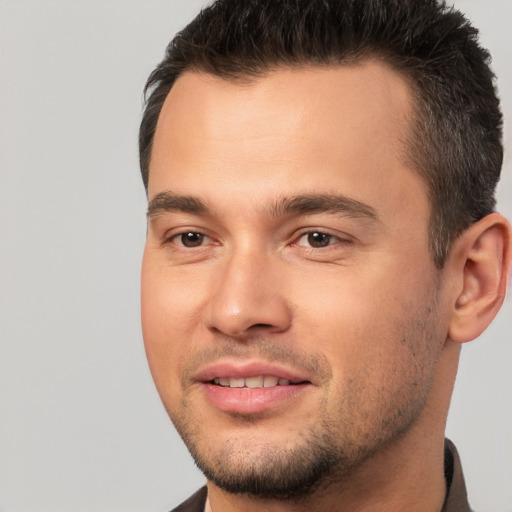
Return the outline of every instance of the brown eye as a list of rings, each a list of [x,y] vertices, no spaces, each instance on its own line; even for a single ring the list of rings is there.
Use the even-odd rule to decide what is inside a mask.
[[[296,243],[297,246],[313,248],[324,248],[335,243],[340,242],[339,238],[333,235],[326,233],[318,231],[312,231],[303,234]]]
[[[333,236],[325,233],[317,232],[312,232],[307,235],[307,241],[310,246],[316,248],[320,248],[328,246],[331,243]]]
[[[200,246],[204,243],[205,235],[195,232],[189,232],[185,233],[182,233],[179,237],[180,244],[186,247],[196,247]]]

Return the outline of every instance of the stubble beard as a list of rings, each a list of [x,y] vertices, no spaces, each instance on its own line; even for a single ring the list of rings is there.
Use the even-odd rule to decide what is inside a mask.
[[[199,429],[189,421],[174,418],[173,422],[198,467],[209,481],[228,493],[249,495],[255,498],[283,501],[305,500],[334,487],[340,490],[349,485],[354,474],[367,460],[406,433],[422,412],[427,396],[422,400],[408,402],[404,404],[389,404],[378,423],[362,435],[356,421],[347,421],[342,425],[324,416],[320,423],[303,427],[295,436],[293,445],[288,447],[272,442],[256,442],[253,436],[243,430],[252,423],[252,419],[236,419],[240,424],[241,435],[225,440],[221,446],[208,446]]]
[[[304,427],[296,434],[293,446],[285,447],[276,443],[257,443],[250,434],[226,440],[219,449],[206,446],[199,431],[188,422],[172,420],[190,452],[196,464],[208,480],[228,493],[237,495],[244,494],[256,498],[282,501],[305,500],[334,486],[339,490],[348,485],[352,476],[367,460],[404,434],[420,413],[424,403],[415,402],[407,411],[402,407],[393,417],[388,415],[380,422],[378,427],[360,437],[355,432],[357,427],[354,423],[342,427],[325,418],[320,424]],[[241,425],[241,430],[248,425]],[[251,423],[250,419],[243,423]]]
[[[234,494],[246,494],[262,499],[289,500],[305,497],[312,494],[320,487],[324,487],[336,468],[344,468],[343,462],[338,454],[332,448],[332,443],[329,435],[323,428],[315,429],[309,427],[303,431],[293,448],[280,448],[271,444],[255,447],[249,435],[245,440],[234,440],[225,442],[221,449],[215,453],[211,453],[187,437],[187,432],[180,432],[196,464],[209,481],[225,491]]]
[[[367,398],[368,390],[363,381],[337,393],[341,398],[338,410],[345,412],[329,416],[326,408],[308,425],[303,426],[296,434],[293,445],[283,447],[282,443],[258,442],[243,429],[258,421],[257,417],[232,417],[240,423],[239,435],[225,440],[221,446],[207,446],[201,429],[208,428],[190,414],[193,407],[184,397],[178,415],[168,411],[175,426],[190,452],[196,464],[208,480],[228,493],[250,495],[256,498],[280,500],[303,500],[334,485],[340,489],[347,485],[357,469],[373,456],[403,436],[421,415],[427,401],[435,376],[435,368],[442,349],[435,333],[437,307],[434,301],[419,318],[411,320],[407,328],[396,334],[401,337],[396,349],[406,350],[409,355],[409,375],[395,388],[388,390],[386,397],[374,396],[372,401]],[[269,343],[265,341],[265,352],[273,351]]]

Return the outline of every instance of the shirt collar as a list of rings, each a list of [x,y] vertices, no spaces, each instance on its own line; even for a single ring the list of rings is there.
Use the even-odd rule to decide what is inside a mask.
[[[450,440],[446,439],[445,442],[444,467],[447,491],[443,507],[441,512],[472,512],[469,505],[465,483],[460,459],[457,451],[454,445]]]

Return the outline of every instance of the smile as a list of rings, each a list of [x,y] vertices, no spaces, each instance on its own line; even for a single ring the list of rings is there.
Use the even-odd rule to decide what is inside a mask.
[[[207,403],[216,409],[227,413],[244,414],[253,414],[273,410],[277,413],[285,407],[290,407],[308,393],[316,387],[314,383],[315,376],[306,370],[263,361],[244,361],[225,359],[213,362],[202,368],[193,376],[193,380],[200,388]]]

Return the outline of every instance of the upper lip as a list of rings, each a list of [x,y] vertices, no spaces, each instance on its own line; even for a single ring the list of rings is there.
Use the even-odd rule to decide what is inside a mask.
[[[274,376],[280,379],[287,379],[292,383],[307,382],[311,382],[311,376],[307,371],[288,368],[277,364],[255,361],[249,362],[245,361],[241,362],[233,361],[217,361],[219,362],[209,364],[198,371],[195,376],[195,380],[201,382],[209,382],[216,378],[248,378],[256,376]]]

